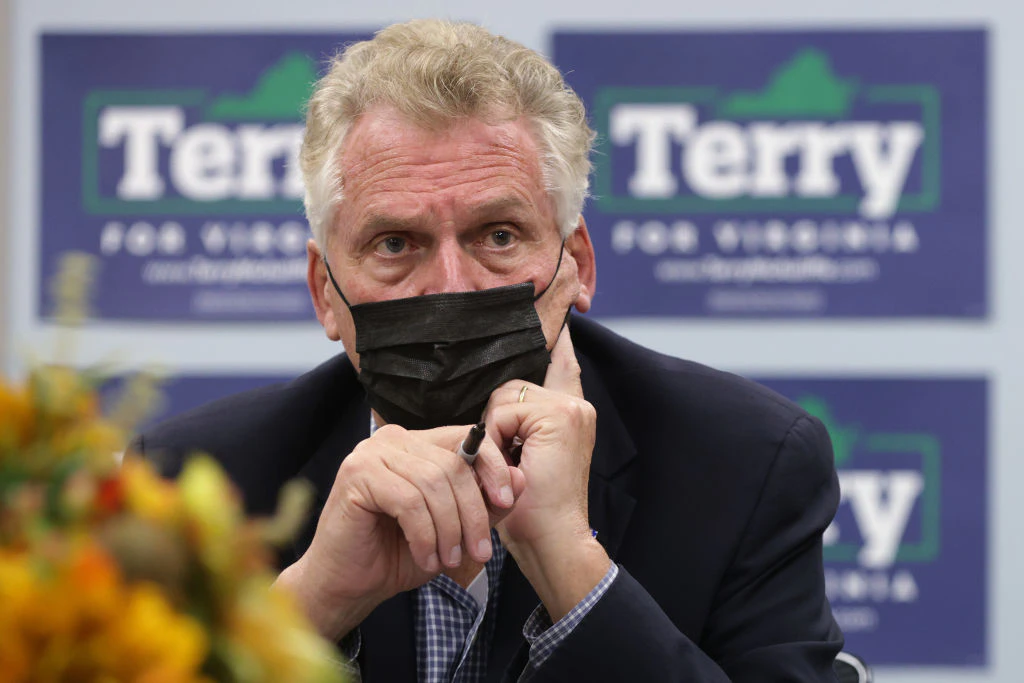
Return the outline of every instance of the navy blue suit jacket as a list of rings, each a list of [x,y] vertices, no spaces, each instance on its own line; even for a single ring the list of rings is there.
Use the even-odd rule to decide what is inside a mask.
[[[821,534],[838,505],[838,486],[828,434],[821,423],[784,398],[746,379],[644,349],[585,319],[574,316],[571,328],[586,397],[598,411],[597,435],[589,488],[591,524],[605,548],[622,569],[612,587],[539,670],[532,681],[626,681],[679,682],[834,681],[832,662],[843,643],[824,593]],[[369,408],[350,362],[342,354],[295,380],[222,399],[171,420],[137,437],[133,448],[158,462],[165,474],[175,475],[189,451],[213,453],[239,487],[251,514],[272,512],[282,483],[298,475],[313,482],[322,508],[342,459],[368,434]],[[360,658],[364,682],[417,680],[411,592],[383,602],[361,626],[363,645]],[[539,600],[511,558],[503,571],[496,632],[489,656],[488,681],[515,680],[527,660],[521,626]],[[305,532],[281,559],[283,566],[299,556],[311,540],[316,514]]]

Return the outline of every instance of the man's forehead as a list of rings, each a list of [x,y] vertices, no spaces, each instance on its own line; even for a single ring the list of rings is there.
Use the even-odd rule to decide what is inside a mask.
[[[418,150],[425,156],[454,157],[460,148],[465,148],[467,153],[479,152],[479,147],[513,150],[525,155],[535,155],[539,149],[527,120],[521,116],[517,118],[476,115],[442,119],[430,122],[414,120],[391,106],[377,106],[363,113],[351,127],[341,148],[341,166],[343,171],[377,154],[401,146],[405,151]]]
[[[460,203],[460,210],[470,217],[482,219],[501,216],[505,219],[536,209],[534,202],[520,194],[507,193],[491,197],[479,196],[469,197]],[[421,227],[420,223],[423,217],[417,210],[405,210],[402,206],[385,202],[368,210],[362,224],[363,228],[370,231],[395,230],[410,230]]]
[[[357,214],[348,216],[364,229],[399,230],[418,227],[428,214],[445,206],[466,217],[493,220],[512,220],[540,212],[547,215],[553,208],[546,189],[534,139],[523,120],[487,121],[469,117],[456,120],[441,128],[426,128],[391,108],[370,110],[353,126],[342,149],[340,168],[343,206],[356,210]]]

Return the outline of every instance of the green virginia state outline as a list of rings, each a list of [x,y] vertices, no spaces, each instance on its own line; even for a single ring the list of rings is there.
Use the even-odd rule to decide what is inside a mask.
[[[774,72],[766,86],[760,91],[738,91],[725,99],[717,108],[716,112],[719,117],[736,119],[798,117],[845,118],[849,113],[857,87],[856,80],[843,80],[834,73],[827,55],[816,48],[805,48]]]
[[[253,88],[247,93],[240,95],[223,95],[214,99],[205,109],[206,120],[234,121],[299,120],[316,80],[316,70],[313,62],[305,53],[293,52],[285,55],[262,74]]]

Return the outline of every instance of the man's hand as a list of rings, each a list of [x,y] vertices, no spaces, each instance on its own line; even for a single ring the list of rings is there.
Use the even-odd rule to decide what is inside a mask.
[[[583,397],[579,368],[568,332],[564,326],[551,352],[551,361],[543,387],[517,380],[506,383],[492,394],[486,418],[489,433],[507,454],[516,439],[522,442],[520,469],[525,477],[526,487],[514,510],[498,527],[503,541],[538,594],[553,620],[561,618],[602,579],[609,567],[609,557],[591,535],[587,505],[589,470],[596,434],[596,411]]]
[[[485,440],[472,467],[455,453],[470,426],[445,427],[424,431],[409,431],[395,425],[384,425],[343,460],[308,551],[281,574],[277,582],[295,592],[321,634],[335,641],[356,626],[381,602],[398,593],[421,586],[446,568],[453,569],[468,561],[485,562],[491,557],[490,528],[508,513],[523,488],[523,476],[515,467],[509,467],[493,442]]]

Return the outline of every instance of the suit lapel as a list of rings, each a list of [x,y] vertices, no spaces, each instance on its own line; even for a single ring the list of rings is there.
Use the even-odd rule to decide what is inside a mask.
[[[635,500],[626,490],[626,474],[629,465],[636,455],[636,447],[621,419],[607,387],[601,380],[592,361],[585,356],[579,356],[582,383],[586,399],[595,407],[597,414],[597,436],[592,460],[588,502],[591,526],[597,533],[597,539],[604,546],[610,557],[614,560],[628,527]]]
[[[411,683],[418,680],[415,641],[415,593],[410,591],[399,594],[380,604],[361,624],[362,648],[359,659],[362,683]]]

